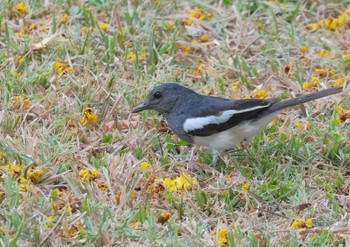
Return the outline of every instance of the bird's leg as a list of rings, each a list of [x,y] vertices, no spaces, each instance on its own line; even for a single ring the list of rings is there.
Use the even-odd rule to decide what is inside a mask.
[[[219,163],[221,160],[220,153],[218,151],[214,150],[212,150],[213,154],[213,158],[211,163],[210,166],[212,167],[216,167]]]

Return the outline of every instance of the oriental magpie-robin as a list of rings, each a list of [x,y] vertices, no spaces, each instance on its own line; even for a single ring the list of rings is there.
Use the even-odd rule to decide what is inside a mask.
[[[232,100],[216,97],[201,95],[187,88],[174,83],[168,83],[156,87],[149,93],[145,102],[135,107],[133,114],[147,109],[157,111],[164,115],[171,129],[182,139],[188,142],[208,147],[213,152],[213,157],[212,166],[216,166],[220,160],[220,156],[224,151],[232,148],[237,144],[244,140],[248,140],[265,128],[283,109],[338,93],[342,92],[342,87],[326,89],[282,101],[276,98],[264,99],[252,99]]]

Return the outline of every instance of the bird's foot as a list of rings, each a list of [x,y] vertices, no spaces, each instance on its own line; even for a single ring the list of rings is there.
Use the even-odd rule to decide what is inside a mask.
[[[217,167],[215,166],[219,165],[220,161],[222,161],[222,160],[219,154],[218,153],[214,153],[213,155],[213,159],[211,163],[210,164],[211,167]]]

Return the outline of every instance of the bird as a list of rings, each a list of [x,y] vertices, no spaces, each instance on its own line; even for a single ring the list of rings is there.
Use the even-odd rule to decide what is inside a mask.
[[[164,116],[169,126],[178,137],[189,143],[204,146],[210,149],[213,155],[212,161],[210,165],[214,167],[219,164],[221,157],[225,152],[243,141],[250,141],[254,136],[260,132],[275,118],[286,108],[291,107],[331,95],[339,93],[343,91],[342,87],[324,89],[320,91],[298,96],[294,98],[283,100],[277,98],[259,99],[242,99],[236,100],[199,94],[188,88],[175,83],[166,83],[155,87],[149,92],[147,97],[144,102],[138,105],[133,109],[133,113],[137,113],[146,110],[155,110]]]

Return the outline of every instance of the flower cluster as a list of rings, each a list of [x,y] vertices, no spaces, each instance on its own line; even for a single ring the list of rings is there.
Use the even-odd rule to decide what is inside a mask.
[[[190,190],[192,186],[197,184],[196,180],[191,179],[191,178],[188,174],[184,173],[178,177],[174,179],[166,178],[164,179],[163,184],[169,193],[170,192],[174,192],[175,190],[179,192]]]
[[[308,24],[308,28],[311,29],[317,30],[318,29],[326,29],[332,31],[334,31],[340,28],[345,27],[348,25],[350,18],[350,10],[347,10],[335,18],[330,18],[324,19],[316,23],[312,23]]]
[[[350,119],[350,110],[344,110],[341,106],[337,105],[335,108],[336,111],[338,116],[336,119],[336,122],[340,124],[347,122],[345,121],[349,119]]]
[[[52,65],[52,70],[53,68],[54,72],[59,74],[62,73],[70,73],[74,72],[74,69],[68,65],[66,63],[62,62],[55,61]]]
[[[252,92],[251,97],[252,98],[257,98],[264,99],[268,97],[269,96],[267,92],[263,90],[261,90],[258,88],[257,88]]]
[[[22,192],[26,192],[28,187],[28,179],[33,182],[38,182],[39,179],[44,175],[44,171],[42,169],[38,169],[34,171],[32,167],[30,167],[24,172],[25,170],[23,165],[19,164],[5,164],[7,165],[2,165],[0,168],[5,172],[0,172],[1,175],[2,173],[2,176],[6,176],[8,174],[12,177],[16,179],[18,179],[18,181],[20,185],[20,191]]]
[[[191,10],[189,15],[190,15],[191,18],[193,18],[201,20],[212,20],[213,18],[212,14],[211,13],[207,13],[198,8],[194,8],[196,9]]]
[[[9,108],[11,109],[18,110],[25,109],[29,109],[31,107],[31,103],[29,98],[25,98],[22,96],[17,96],[19,95],[15,96],[14,96],[12,101],[9,104]]]
[[[136,58],[139,60],[144,60],[146,58],[146,54],[145,53],[141,53],[137,55],[133,52],[129,52],[127,55],[127,60],[136,60]]]
[[[95,169],[82,169],[79,171],[79,175],[81,179],[83,182],[87,182],[95,180],[98,176],[98,171]]]
[[[297,219],[292,223],[291,228],[295,229],[306,228],[311,228],[312,226],[312,219],[306,219],[308,220],[301,219]]]
[[[302,86],[303,90],[308,91],[309,91],[314,88],[318,88],[320,85],[320,83],[318,77],[314,76],[313,76],[311,77],[311,81],[305,81]]]

